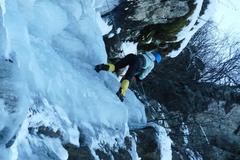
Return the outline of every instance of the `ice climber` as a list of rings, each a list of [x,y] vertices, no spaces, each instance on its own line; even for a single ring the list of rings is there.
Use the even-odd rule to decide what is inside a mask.
[[[161,54],[158,52],[155,51],[151,52],[147,52],[143,54],[139,54],[137,55],[133,54],[129,54],[116,63],[114,64],[109,63],[107,64],[99,64],[95,66],[96,73],[97,72],[103,71],[118,72],[118,70],[127,66],[129,66],[128,69],[126,73],[121,80],[121,85],[117,93],[116,93],[120,100],[123,101],[130,82],[133,79],[137,79],[135,80],[140,81],[144,79],[151,71],[154,68],[155,62],[159,64],[161,60],[161,56],[163,56],[166,54]]]

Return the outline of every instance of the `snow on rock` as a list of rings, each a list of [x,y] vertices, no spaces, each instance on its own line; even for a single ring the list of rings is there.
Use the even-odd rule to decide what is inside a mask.
[[[163,160],[172,160],[172,152],[171,147],[172,141],[168,135],[167,134],[166,130],[164,128],[153,123],[149,124],[149,125],[155,128],[157,132],[157,134],[159,145],[161,156],[160,154],[160,159]]]
[[[182,125],[180,127],[180,131],[182,132],[183,138],[183,143],[184,141],[183,145],[187,145],[189,141],[188,138],[189,134],[189,130],[187,125],[183,122],[182,121]]]
[[[191,38],[198,30],[199,29],[205,24],[211,15],[213,11],[212,6],[213,5],[215,5],[211,2],[210,4],[203,15],[200,15],[200,12],[203,4],[203,0],[195,0],[196,8],[194,11],[194,12],[188,19],[190,22],[187,26],[182,29],[182,31],[177,34],[177,42],[182,41],[181,45],[177,50],[170,52],[168,56],[172,57],[176,57],[187,45]]]
[[[119,0],[95,0],[95,6],[96,10],[102,14],[109,12],[112,10],[119,4]]]
[[[131,140],[132,148],[129,149],[129,152],[132,158],[132,159],[136,160],[140,160],[142,159],[138,156],[137,152],[137,148],[136,141],[137,141],[136,137],[132,137]]]
[[[185,151],[187,156],[188,156],[189,160],[203,160],[202,156],[197,152],[195,152],[188,148],[187,147]]]
[[[108,24],[107,20],[106,23],[101,17],[100,13],[97,13],[96,17],[97,15],[97,21],[102,33],[102,35],[106,35],[107,34],[111,31],[113,27],[108,25]]]
[[[136,54],[137,52],[137,43],[131,42],[125,42],[123,43],[122,44],[121,49],[122,49],[124,54],[126,55],[130,53]]]

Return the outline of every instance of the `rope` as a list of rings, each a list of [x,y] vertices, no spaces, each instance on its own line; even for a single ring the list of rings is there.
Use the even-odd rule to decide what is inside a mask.
[[[142,94],[140,90],[136,81],[134,81],[134,83],[136,87],[138,93],[141,94]]]
[[[147,99],[144,88],[142,83],[140,83],[140,85],[142,89],[143,95],[145,100],[147,100]]]
[[[138,85],[136,81],[134,83],[136,87],[138,93],[139,93],[143,96],[143,100],[146,101],[147,101],[147,99],[144,88],[143,87],[142,83],[141,83]],[[139,88],[141,87],[141,89]],[[139,86],[140,84],[140,87]]]
[[[201,125],[200,123],[199,126],[201,130],[201,131],[203,134],[207,143],[207,144],[211,144],[210,143],[204,130],[202,126]]]

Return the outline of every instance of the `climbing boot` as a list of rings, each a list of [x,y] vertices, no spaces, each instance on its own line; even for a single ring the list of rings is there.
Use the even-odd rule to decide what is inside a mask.
[[[122,81],[121,86],[116,94],[123,103],[124,98],[126,94],[126,92],[129,86],[129,80],[126,80],[126,79]]]
[[[115,65],[111,64],[100,64],[95,66],[95,70],[96,72],[100,72],[101,70],[105,71],[109,71],[114,72],[115,70]]]
[[[116,94],[122,103],[124,101],[124,97],[121,93],[121,87]]]

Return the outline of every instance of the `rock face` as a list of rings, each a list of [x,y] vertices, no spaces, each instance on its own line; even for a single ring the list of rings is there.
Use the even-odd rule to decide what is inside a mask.
[[[137,140],[137,150],[140,157],[145,160],[160,160],[160,154],[161,154],[159,149],[158,142],[156,140],[156,131],[155,129],[151,127],[148,127],[141,130],[134,132],[136,134]]]
[[[148,124],[141,126],[138,128],[134,128],[130,129],[130,136],[125,137],[124,144],[120,144],[116,143],[116,145],[112,148],[107,144],[102,143],[100,148],[94,150],[90,150],[87,145],[83,145],[88,141],[85,138],[84,133],[80,133],[80,146],[78,147],[74,145],[69,143],[67,144],[63,144],[64,148],[68,151],[69,155],[69,160],[84,159],[89,160],[93,160],[97,157],[104,160],[134,160],[140,158],[144,160],[161,160],[161,145],[167,145],[159,143],[159,132],[157,128],[158,126],[162,126],[166,127],[167,125],[166,121],[164,121],[165,118],[163,113],[165,109],[159,103],[154,100],[150,100],[149,102],[144,99],[142,99],[141,95],[136,95],[140,97],[139,98],[145,104],[147,117],[148,117]],[[44,130],[43,134],[47,133],[43,127],[40,127],[39,130]],[[46,135],[48,136],[56,133],[51,133]]]
[[[94,160],[97,156],[99,159],[110,160],[112,159],[117,160],[132,160],[137,158],[138,156],[145,160],[160,160],[160,155],[159,143],[157,140],[157,131],[152,127],[147,127],[143,129],[137,129],[131,132],[131,136],[125,138],[125,142],[123,146],[117,146],[114,148],[109,148],[108,144],[101,146],[103,147],[95,150],[96,151],[91,151],[88,147],[83,145],[83,146],[78,147],[71,144],[64,144],[65,149],[68,151],[69,155],[69,160],[83,159],[90,160]],[[138,151],[135,153],[133,152]]]
[[[185,15],[189,11],[189,7],[188,6],[187,1],[182,1],[174,0],[170,1],[162,0],[163,1],[155,0],[151,1],[137,0],[139,1],[135,1],[136,5],[136,7],[134,11],[134,15],[132,16],[126,17],[126,19],[128,19],[132,21],[139,21],[146,24],[150,24],[167,23],[169,19],[172,19],[181,17]],[[127,10],[127,8],[124,9]]]
[[[176,42],[177,36],[176,38],[177,33],[181,31],[181,29],[189,24],[188,17],[192,15],[196,7],[195,0],[153,0],[149,1],[139,0],[124,0],[110,13],[105,15],[104,17],[109,18],[112,22],[114,28],[110,34],[114,33],[115,35],[114,37],[107,35],[104,38],[107,48],[109,55],[114,57],[117,53],[118,55],[121,45],[121,41],[131,41],[138,42],[138,49],[143,51],[148,50],[157,49],[161,50],[162,49],[168,48],[168,51],[172,51],[180,46],[181,41]],[[117,28],[121,28],[120,32],[116,33]],[[204,10],[205,8],[201,9]]]
[[[170,134],[174,142],[173,149],[173,160],[192,159],[214,159],[223,160],[227,159],[236,160],[240,159],[240,141],[239,137],[240,133],[239,109],[239,86],[238,92],[234,91],[232,87],[216,85],[215,83],[202,83],[199,81],[206,66],[200,57],[195,54],[199,49],[195,46],[188,46],[179,56],[173,59],[165,59],[144,82],[144,87],[148,96],[152,97],[160,102],[168,109],[163,112],[152,106],[146,109],[148,120],[158,122],[158,120],[165,119],[168,123],[172,131]],[[177,49],[182,41],[176,42],[176,35],[183,27],[189,23],[188,18],[193,12],[196,7],[195,1],[155,0],[148,1],[140,0],[133,1],[129,0],[122,2],[109,16],[110,16],[115,28],[121,27],[120,33],[110,38],[108,36],[104,37],[109,55],[114,57],[119,51],[121,45],[121,41],[131,41],[138,42],[138,49],[144,51],[154,49],[162,49],[167,48],[170,50]],[[155,157],[156,149],[156,144],[153,140],[154,131],[151,127],[133,133],[138,136],[137,147],[139,155],[147,159],[158,159]],[[183,122],[188,126],[188,133],[182,131],[181,127]],[[201,14],[202,14],[210,1],[205,0],[203,4]],[[145,147],[151,142],[150,148]],[[159,116],[164,113],[165,117]]]
[[[209,106],[207,111],[203,113],[197,115],[197,122],[200,124],[206,124],[202,126],[204,130],[205,131],[209,142],[208,142],[212,147],[213,152],[208,152],[207,150],[203,149],[201,150],[206,153],[205,154],[206,158],[211,158],[213,157],[220,160],[229,159],[240,159],[240,135],[237,131],[239,124],[240,105],[235,105],[232,110],[228,113],[226,114],[224,110],[224,107],[225,103],[222,102],[218,103],[213,103]]]

